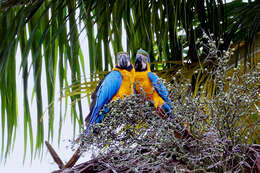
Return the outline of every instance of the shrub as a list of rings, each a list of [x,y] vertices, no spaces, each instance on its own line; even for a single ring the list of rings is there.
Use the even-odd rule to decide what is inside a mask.
[[[223,172],[228,171],[235,172],[248,171],[257,172],[257,168],[260,164],[256,161],[259,156],[260,150],[260,145],[256,144],[260,138],[258,133],[260,128],[259,117],[259,94],[260,80],[259,65],[253,69],[249,69],[247,73],[239,74],[239,68],[234,68],[231,74],[226,73],[230,70],[229,58],[232,54],[232,48],[225,52],[216,51],[216,46],[212,43],[209,49],[210,56],[217,59],[217,64],[210,70],[201,69],[207,72],[215,89],[212,97],[206,97],[206,90],[201,87],[196,96],[192,96],[190,92],[190,83],[185,80],[178,83],[169,84],[162,80],[168,88],[175,116],[174,118],[169,117],[161,118],[156,111],[152,104],[144,100],[143,94],[139,95],[125,97],[123,100],[116,100],[108,104],[110,111],[106,114],[102,123],[94,125],[90,131],[88,136],[81,135],[81,146],[82,151],[92,152],[94,158],[100,158],[99,165],[94,169],[101,170],[105,167],[114,170],[124,170],[130,172],[183,172],[195,171],[202,172]]]

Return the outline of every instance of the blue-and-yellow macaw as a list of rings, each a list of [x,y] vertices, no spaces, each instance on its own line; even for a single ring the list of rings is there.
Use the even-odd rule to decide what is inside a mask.
[[[159,77],[151,71],[150,66],[150,61],[149,54],[145,51],[141,49],[140,48],[137,52],[136,56],[135,65],[135,90],[137,94],[141,93],[141,87],[145,93],[146,100],[151,101],[159,112],[161,116],[164,116],[160,113],[162,112],[163,109],[163,114],[168,113],[169,116],[173,116],[171,101],[169,97],[168,96],[168,92],[165,86],[159,81]]]
[[[105,78],[99,83],[91,97],[92,98],[92,102],[90,106],[90,112],[88,116],[87,116],[85,120],[87,128],[86,133],[87,134],[89,130],[89,129],[93,124],[100,123],[104,117],[104,113],[100,114],[99,113],[102,108],[111,101],[116,99],[119,98],[123,98],[128,95],[134,94],[134,82],[135,70],[132,64],[131,63],[129,55],[127,52],[120,52],[117,56],[117,64],[115,68],[113,68],[111,72],[105,76]],[[105,108],[105,112],[108,112],[108,108],[106,106]]]

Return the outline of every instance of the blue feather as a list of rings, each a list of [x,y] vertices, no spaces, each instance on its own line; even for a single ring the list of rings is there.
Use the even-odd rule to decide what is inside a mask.
[[[89,126],[94,125],[92,124],[98,123],[102,121],[104,115],[103,114],[99,114],[101,109],[105,106],[104,105],[108,104],[109,102],[112,98],[118,91],[120,88],[122,81],[122,76],[120,72],[118,71],[113,71],[106,75],[103,81],[100,81],[103,83],[100,83],[95,94],[95,95],[92,96],[93,101],[92,102],[90,113],[86,119],[89,119]],[[108,112],[108,108],[104,108],[106,109],[104,110]]]
[[[148,76],[151,81],[153,86],[160,96],[165,102],[162,107],[165,112],[169,113],[172,118],[174,115],[172,111],[171,101],[168,96],[168,92],[166,88],[163,83],[159,81],[159,77],[155,74],[151,72],[150,73],[149,71]]]
[[[161,97],[165,102],[171,102],[169,98],[168,97],[168,92],[165,86],[159,81],[159,77],[152,72],[150,72],[149,71],[148,76],[151,81],[153,86]]]

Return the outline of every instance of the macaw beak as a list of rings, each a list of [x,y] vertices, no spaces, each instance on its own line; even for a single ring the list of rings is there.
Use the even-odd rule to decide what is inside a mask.
[[[141,71],[142,69],[142,58],[137,56],[136,59],[135,64],[135,68],[137,71]]]

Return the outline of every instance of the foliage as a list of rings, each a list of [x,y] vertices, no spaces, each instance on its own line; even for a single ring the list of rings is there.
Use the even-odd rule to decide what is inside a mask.
[[[85,92],[76,86],[83,80],[95,81],[95,79],[86,79],[85,69],[89,69],[91,74],[112,68],[114,59],[113,55],[123,49],[122,42],[127,42],[127,51],[134,55],[137,49],[141,47],[149,51],[151,55],[151,61],[162,62],[162,61],[179,62],[190,59],[194,62],[198,61],[199,51],[195,43],[197,39],[202,37],[202,29],[207,33],[214,33],[214,40],[218,42],[220,37],[225,39],[220,49],[225,50],[232,39],[235,43],[243,40],[247,40],[246,46],[250,48],[259,29],[259,1],[244,3],[240,1],[234,1],[230,3],[221,0],[207,1],[203,0],[149,1],[113,0],[109,1],[93,0],[37,0],[33,1],[25,0],[20,1],[12,0],[1,0],[0,5],[0,58],[0,86],[2,129],[2,146],[1,152],[4,156],[8,155],[15,137],[19,110],[17,110],[16,78],[18,73],[15,68],[17,63],[17,48],[21,49],[22,63],[18,64],[23,75],[24,107],[24,138],[25,154],[29,140],[32,152],[41,150],[44,138],[44,123],[48,123],[48,138],[52,140],[54,131],[54,109],[53,105],[57,79],[60,88],[69,88],[68,92],[61,90],[61,95],[71,96],[69,98],[73,104],[71,113],[74,124],[83,125],[83,118],[81,102],[81,95],[69,94]],[[37,132],[32,132],[32,117],[30,107],[30,101],[28,97],[28,80],[31,70],[34,78],[34,91],[37,104]],[[48,102],[48,122],[43,122],[43,111],[44,107],[42,99],[43,92],[47,92]],[[85,31],[87,35],[88,48],[82,48],[79,42],[79,35]],[[46,76],[46,89],[41,86],[41,76]],[[175,65],[169,63],[161,65],[160,69],[165,69]],[[59,134],[61,131],[61,127],[64,116],[60,112]],[[88,56],[83,58],[82,49],[88,49]],[[59,104],[68,106],[68,97],[65,102]],[[151,68],[156,69],[160,66],[154,64]],[[89,59],[89,67],[84,65]],[[121,34],[126,31],[126,38]],[[46,73],[42,74],[45,66]],[[37,138],[34,142],[34,134]]]
[[[195,97],[190,92],[190,83],[187,81],[175,82],[174,85],[165,83],[170,91],[170,96],[173,102],[174,118],[169,117],[161,118],[153,106],[149,102],[144,100],[144,95],[129,96],[122,100],[119,99],[108,104],[110,111],[106,114],[103,122],[95,125],[88,136],[81,135],[81,150],[94,153],[93,157],[100,161],[96,166],[95,171],[101,170],[102,166],[114,170],[119,170],[124,168],[128,171],[139,172],[154,172],[158,171],[167,172],[176,171],[233,172],[249,171],[256,172],[259,165],[256,160],[260,152],[259,139],[260,122],[259,117],[259,110],[255,109],[260,101],[259,93],[260,77],[260,63],[256,69],[251,69],[243,75],[239,75],[236,68],[232,75],[228,76],[227,72],[229,59],[232,53],[231,47],[228,51],[222,52],[215,51],[213,56],[218,58],[218,63],[212,71],[208,71],[213,81],[216,85],[214,97],[206,98],[206,92],[202,86]],[[217,49],[213,43],[209,49]],[[187,136],[186,130],[190,132],[191,136]],[[73,145],[78,146],[78,140]]]

